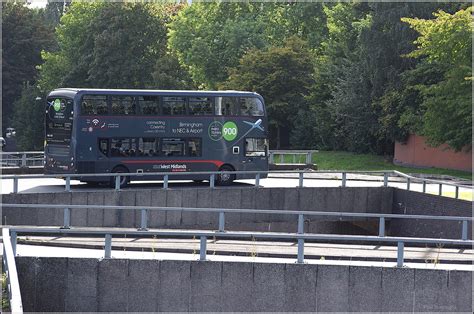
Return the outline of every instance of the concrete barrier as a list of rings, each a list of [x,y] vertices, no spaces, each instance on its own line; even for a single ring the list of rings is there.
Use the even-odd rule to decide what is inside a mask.
[[[286,210],[374,212],[390,213],[392,206],[392,188],[347,187],[331,188],[232,188],[205,189],[127,190],[118,192],[113,190],[86,192],[41,193],[29,194],[25,193],[4,195],[4,203],[34,203],[115,205],[146,206],[160,206],[214,208],[238,208]],[[141,213],[137,210],[117,210],[89,209],[85,210],[73,209],[71,213],[71,226],[106,227],[139,227]],[[226,229],[242,230],[294,232],[297,227],[297,216],[272,214],[226,214]],[[164,227],[173,228],[216,229],[218,224],[218,215],[210,213],[187,212],[165,212],[149,211],[148,226],[154,228]],[[33,209],[12,209],[5,206],[1,219],[11,225],[61,225],[63,221],[62,210],[48,209],[37,211]],[[332,232],[343,229],[353,233],[363,233],[362,229],[339,221],[339,218],[326,218],[306,217],[305,224],[306,230],[318,230],[318,232]]]
[[[17,257],[24,311],[154,311],[289,311],[317,311],[412,312],[417,311],[472,312],[472,271],[458,271],[326,265],[183,261],[132,260],[116,259],[103,260],[89,259]]]
[[[392,212],[397,214],[427,215],[472,217],[472,202],[451,198],[411,191],[394,189]],[[389,231],[392,235],[411,237],[426,237],[456,239],[461,239],[462,222],[458,221],[418,220],[396,220],[389,222]],[[468,238],[472,240],[472,224],[469,222],[468,233]]]

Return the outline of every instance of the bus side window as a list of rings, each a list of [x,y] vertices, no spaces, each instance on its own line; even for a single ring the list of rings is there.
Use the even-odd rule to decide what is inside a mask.
[[[99,139],[99,149],[102,154],[106,156],[108,156],[108,139]]]
[[[212,115],[213,113],[213,99],[209,97],[190,97],[189,100],[188,106],[190,115]]]
[[[184,156],[185,154],[184,145],[185,147],[184,142],[182,139],[176,138],[172,138],[168,139],[163,139],[162,142],[162,147],[161,151],[162,155],[167,156]]]
[[[111,106],[112,114],[119,115],[134,115],[136,112],[136,106],[133,97],[129,96],[112,96],[111,99]]]
[[[241,115],[246,116],[262,116],[264,115],[263,106],[262,102],[257,98],[253,97],[242,97],[244,98],[240,98],[240,103]]]
[[[138,103],[142,114],[147,115],[159,115],[160,113],[159,98],[158,96],[139,96],[138,99]]]
[[[187,155],[193,157],[200,157],[201,155],[201,139],[199,138],[190,138],[192,139],[188,139],[188,143],[187,147],[188,151],[187,150]]]
[[[239,115],[239,108],[236,97],[216,97],[216,111],[215,109],[216,115],[231,116],[235,116]]]
[[[138,152],[137,156],[140,157],[148,157],[157,156],[158,154],[159,142],[159,138],[139,138],[138,147]]]
[[[81,106],[81,114],[84,115],[103,115],[108,113],[107,98],[107,96],[103,95],[84,95],[82,99]]]
[[[166,115],[185,115],[186,113],[186,98],[184,97],[163,97],[163,114]]]

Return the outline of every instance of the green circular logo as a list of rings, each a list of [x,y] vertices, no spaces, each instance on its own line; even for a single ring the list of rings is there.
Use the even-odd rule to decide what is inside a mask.
[[[233,122],[231,121],[229,121],[225,123],[222,128],[222,132],[223,136],[226,141],[231,141],[235,139],[237,137],[238,131],[237,125]]]
[[[60,99],[56,99],[53,104],[53,107],[55,111],[60,111],[61,107],[61,103]]]

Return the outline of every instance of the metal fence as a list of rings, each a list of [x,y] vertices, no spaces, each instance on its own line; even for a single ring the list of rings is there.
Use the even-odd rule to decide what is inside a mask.
[[[281,165],[282,164],[289,161],[288,160],[294,164],[301,163],[303,157],[305,164],[313,164],[313,154],[320,152],[317,150],[269,150],[269,164],[276,164],[275,159],[277,159]],[[287,155],[290,158],[286,158]]]
[[[292,210],[234,209],[176,207],[159,207],[147,206],[146,208],[138,206],[77,205],[59,204],[2,204],[6,207],[19,208],[48,208],[63,209],[63,225],[58,228],[40,227],[10,227],[15,249],[17,233],[47,233],[98,234],[105,235],[105,257],[110,257],[112,234],[141,235],[182,236],[201,237],[201,259],[205,259],[205,245],[208,237],[243,238],[252,238],[290,240],[298,240],[298,263],[304,263],[304,240],[316,240],[390,242],[398,244],[397,254],[398,266],[403,266],[403,250],[405,243],[439,244],[472,245],[474,241],[468,240],[468,224],[473,221],[473,217],[447,216],[415,215],[385,214],[367,213],[302,211]],[[391,237],[385,235],[385,227],[386,219],[408,219],[431,220],[462,222],[460,240],[452,239],[421,238],[401,237]],[[108,231],[86,228],[77,229],[71,226],[71,209],[84,210],[88,209],[135,210],[140,212],[140,224],[135,231],[125,231],[118,229],[109,229]],[[218,225],[218,230],[200,231],[189,230],[185,231],[176,231],[172,230],[160,231],[149,231],[148,226],[148,211],[208,212],[216,214]],[[304,226],[305,217],[324,217],[351,218],[355,219],[362,218],[377,219],[379,223],[379,236],[363,236],[318,234],[304,233]],[[235,213],[291,215],[296,216],[297,228],[296,233],[257,232],[239,231],[229,231],[225,229],[225,214]]]
[[[0,164],[1,168],[10,167],[26,168],[33,167],[40,167],[44,166],[44,153],[40,151],[26,151],[24,152],[0,152]]]
[[[6,275],[6,284],[8,293],[8,297],[10,308],[11,313],[22,313],[23,311],[20,289],[16,267],[15,260],[15,254],[13,248],[16,244],[16,239],[10,239],[10,233],[8,228],[2,228],[3,252],[3,269]]]
[[[472,186],[449,182],[415,177],[396,171],[349,171],[327,170],[323,171],[301,170],[293,171],[240,171],[224,172],[220,171],[208,172],[193,172],[192,174],[199,175],[204,175],[209,177],[209,188],[215,188],[216,176],[223,174],[240,174],[254,176],[254,187],[261,187],[260,182],[262,175],[284,175],[289,179],[298,179],[298,187],[304,187],[304,180],[318,179],[314,177],[319,174],[332,174],[340,176],[341,186],[346,187],[349,180],[347,174],[368,175],[374,176],[381,182],[383,182],[383,186],[387,187],[390,179],[399,178],[403,179],[407,190],[410,190],[412,183],[422,183],[422,192],[426,193],[427,184],[439,184],[438,195],[442,196],[443,186],[453,186],[455,189],[454,194],[454,198],[459,199],[459,189],[462,188],[472,190]],[[169,188],[169,181],[171,176],[175,179],[180,176],[185,176],[190,174],[189,172],[157,172],[153,173],[122,173],[76,174],[46,175],[42,174],[20,175],[8,175],[2,176],[2,180],[13,180],[13,193],[18,193],[18,188],[19,180],[30,179],[57,178],[61,178],[65,179],[65,191],[71,191],[71,180],[83,177],[91,178],[92,177],[102,177],[106,180],[114,178],[115,182],[115,190],[120,191],[121,177],[128,177],[137,180],[151,176],[163,178],[163,189]],[[337,181],[340,178],[336,177]]]

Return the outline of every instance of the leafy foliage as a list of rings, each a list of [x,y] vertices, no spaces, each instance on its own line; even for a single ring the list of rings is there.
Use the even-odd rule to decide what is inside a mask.
[[[102,3],[95,2],[91,3],[73,3],[67,12],[62,18],[57,30],[58,41],[60,48],[57,52],[44,53],[43,57],[45,61],[41,68],[41,86],[43,90],[49,90],[62,86],[73,86],[107,88],[135,88],[188,87],[182,82],[188,82],[186,74],[166,51],[166,33],[167,11],[165,6],[148,3],[142,4]],[[167,67],[174,66],[173,73],[179,75],[174,80],[157,78],[163,65],[162,58]]]
[[[43,150],[44,134],[44,102],[46,95],[41,93],[36,86],[27,84],[23,88],[20,98],[14,103],[14,114],[13,125],[16,130],[16,136],[17,146],[19,150]]]
[[[466,146],[472,147],[472,113],[471,109],[472,101],[472,26],[473,20],[472,15],[473,7],[451,14],[441,11],[434,14],[435,19],[429,20],[404,18],[403,21],[409,23],[411,27],[420,33],[420,37],[415,42],[419,47],[408,55],[412,57],[424,57],[418,68],[434,67],[442,71],[442,78],[439,82],[431,84],[427,82],[417,86],[424,97],[423,104],[425,111],[423,118],[423,133],[428,137],[430,144],[439,145],[445,142],[455,149],[460,150]]]
[[[2,2],[2,89],[2,104],[3,108],[2,117],[2,128],[10,127],[12,122],[13,104],[21,95],[22,87],[25,82],[29,82],[34,83],[37,76],[37,70],[36,66],[41,63],[41,50],[46,49],[54,43],[52,31],[42,18],[42,12],[29,9],[22,4],[16,3]]]
[[[304,95],[308,94],[310,86],[314,83],[312,73],[312,58],[306,43],[297,37],[291,37],[284,42],[282,47],[271,46],[264,50],[254,49],[245,54],[240,61],[238,66],[230,70],[229,80],[225,83],[224,87],[233,89],[258,91],[265,99],[270,123],[277,129],[275,143],[278,148],[281,144],[281,130],[290,131],[294,121],[291,117],[296,113],[307,109]]]

